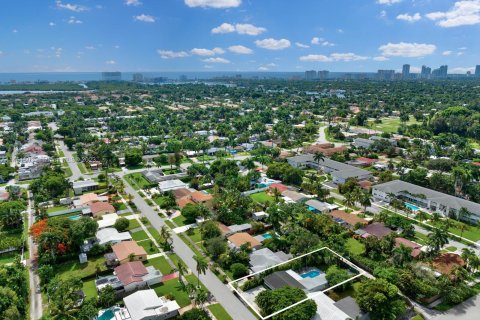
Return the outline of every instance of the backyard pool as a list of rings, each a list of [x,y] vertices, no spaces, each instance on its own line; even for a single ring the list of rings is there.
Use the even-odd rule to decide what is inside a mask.
[[[317,269],[313,269],[309,271],[301,274],[300,276],[303,278],[314,278],[320,275],[321,273],[321,271]]]
[[[420,208],[412,204],[406,203],[405,202],[405,207],[413,211],[418,211]]]
[[[107,310],[96,319],[98,320],[108,320],[115,319],[114,313],[109,309],[110,310]]]
[[[75,215],[73,216],[69,216],[68,219],[73,220],[79,220],[81,217],[81,215]]]
[[[261,235],[263,236],[262,237],[265,239],[271,239],[272,237],[273,236],[269,233],[265,233]]]

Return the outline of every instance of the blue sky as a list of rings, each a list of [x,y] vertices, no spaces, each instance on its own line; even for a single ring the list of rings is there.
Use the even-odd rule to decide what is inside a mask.
[[[309,69],[337,71],[373,71],[380,68],[400,70],[402,63],[410,63],[415,71],[424,64],[434,67],[448,63],[451,72],[465,72],[480,63],[480,0],[214,0],[17,0],[2,1],[0,13],[0,72],[109,71],[301,71]]]

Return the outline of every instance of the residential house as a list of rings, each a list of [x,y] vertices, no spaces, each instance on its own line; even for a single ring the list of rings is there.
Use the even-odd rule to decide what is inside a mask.
[[[279,192],[281,193],[289,189],[288,188],[286,185],[279,183],[274,183],[269,185],[269,190],[271,193],[275,189]]]
[[[336,205],[330,204],[326,202],[322,202],[314,199],[312,199],[305,202],[305,205],[307,205],[309,210],[316,213],[325,213],[329,212],[338,208],[338,206]]]
[[[116,220],[120,217],[115,213],[108,213],[110,214],[105,214],[101,216],[101,219],[97,220],[98,228],[99,230],[105,228],[111,227],[115,224]]]
[[[159,183],[164,175],[162,170],[160,169],[154,169],[156,170],[150,169],[152,170],[148,170],[142,171],[142,174],[146,180],[148,180],[150,183],[155,184]]]
[[[176,301],[169,300],[164,297],[158,297],[153,288],[148,290],[140,290],[128,296],[123,299],[125,307],[129,316],[128,318],[116,318],[114,319],[131,320],[160,320],[169,319],[175,317],[179,314],[180,307]]]
[[[90,180],[87,180],[83,181],[77,181],[73,182],[72,186],[74,191],[75,195],[80,195],[85,192],[90,191],[94,191],[98,189],[99,185],[97,182]]]
[[[289,254],[287,254],[282,251],[274,252],[267,248],[264,248],[254,251],[250,254],[250,259],[249,263],[250,265],[250,269],[253,273],[258,272],[287,261],[293,257]]]
[[[240,232],[232,235],[227,238],[229,243],[229,246],[236,249],[240,249],[241,246],[248,243],[251,248],[255,250],[260,248],[262,246],[261,242],[256,239],[249,234],[245,232]]]
[[[447,275],[451,275],[452,271],[456,268],[465,266],[465,261],[458,254],[452,253],[443,253],[432,261],[432,265],[434,269],[442,274]]]
[[[401,237],[397,237],[399,238],[395,238],[395,247],[399,247],[402,245],[404,246],[412,249],[411,256],[414,258],[418,258],[422,251],[421,248],[423,247],[417,243]]]
[[[212,199],[213,201],[213,196],[210,194],[206,192],[202,191],[195,191],[190,194],[190,198],[194,203],[199,204],[206,204],[211,203]]]
[[[147,254],[144,248],[139,245],[134,241],[124,241],[116,244],[112,246],[112,250],[120,264],[126,263],[130,261],[145,261],[147,258]]]
[[[116,212],[115,208],[109,203],[107,202],[94,202],[89,205],[91,213],[94,218],[97,218],[105,214],[111,214]]]
[[[331,217],[332,217],[334,221],[348,228],[353,229],[356,225],[360,225],[363,227],[367,225],[368,225],[369,221],[366,220],[357,216],[358,215],[348,213],[342,210],[334,210],[328,213]]]
[[[128,262],[119,266],[114,269],[114,274],[117,276],[123,287],[125,292],[132,292],[142,288],[156,284],[162,282],[162,273],[153,266],[145,267],[141,261],[131,261],[133,262]]]
[[[112,227],[109,227],[98,230],[96,234],[96,237],[98,244],[103,245],[109,244],[112,245],[119,243],[123,241],[128,241],[132,240],[131,234],[128,232],[120,232],[116,229]]]
[[[375,201],[381,201],[389,203],[393,200],[392,197],[395,197],[415,206],[419,208],[427,210],[431,212],[436,212],[446,217],[451,214],[458,215],[460,210],[464,208],[472,214],[468,217],[463,218],[472,222],[476,222],[480,220],[480,204],[467,200],[443,193],[413,184],[399,180],[395,180],[388,182],[373,186],[372,190],[372,194]]]
[[[295,191],[289,190],[285,190],[287,191],[282,192],[282,196],[285,198],[286,202],[292,202],[299,203],[309,198],[307,195]]]
[[[373,223],[369,225],[368,224],[365,228],[361,229],[366,232],[361,236],[365,238],[369,236],[373,236],[379,239],[381,239],[393,232],[390,228],[386,227],[385,227],[383,223]]]
[[[159,182],[159,190],[162,192],[172,191],[178,189],[184,188],[188,188],[188,185],[180,180],[176,179],[172,180],[163,181]]]
[[[305,268],[305,270],[298,272],[291,269],[283,271],[277,271],[269,275],[264,278],[264,284],[272,290],[282,288],[286,286],[301,289],[308,293],[311,292],[315,292],[326,289],[328,285],[325,273],[316,268]],[[313,275],[314,272],[316,276],[306,276],[309,272]]]

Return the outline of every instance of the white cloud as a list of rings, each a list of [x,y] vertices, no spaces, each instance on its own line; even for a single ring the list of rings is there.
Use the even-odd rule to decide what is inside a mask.
[[[238,54],[249,54],[253,53],[252,49],[249,48],[241,45],[233,45],[228,48],[229,51]]]
[[[386,61],[390,60],[386,57],[382,56],[377,56],[372,59],[375,61],[382,61],[380,62],[384,61]]]
[[[4,53],[4,52],[0,50],[0,55],[1,57]]]
[[[338,31],[336,32],[340,33],[344,33],[344,30],[340,28],[336,30]]]
[[[464,74],[468,72],[469,71],[473,73],[475,71],[475,67],[457,67],[449,69],[450,73]]]
[[[88,10],[88,8],[84,6],[76,4],[62,3],[62,1],[56,1],[56,4],[57,8],[62,9],[63,9],[75,12],[83,12]]]
[[[71,16],[67,22],[69,24],[80,24],[84,23],[82,21],[78,19],[73,16]]]
[[[399,43],[390,43],[380,46],[379,49],[382,53],[383,56],[390,57],[421,57],[432,54],[436,51],[436,46],[432,44],[428,44],[410,43],[401,42]]]
[[[230,61],[226,59],[218,57],[214,58],[209,58],[202,60],[203,62],[210,63],[219,63],[226,64],[230,63]]]
[[[242,1],[240,0],[185,0],[185,4],[190,7],[214,8],[220,9],[225,8],[231,8],[240,6]]]
[[[222,49],[217,47],[218,48],[211,49],[213,50],[202,48],[194,48],[189,52],[194,55],[205,56],[213,56],[216,54],[222,54],[226,52]]]
[[[183,51],[179,51],[177,52],[169,50],[157,50],[157,52],[163,59],[178,58],[188,57],[189,56],[187,52]]]
[[[155,17],[150,15],[141,14],[141,15],[134,16],[134,20],[143,22],[152,23],[156,21]]]
[[[93,46],[86,46],[85,49],[88,50],[94,50],[97,49]]]
[[[115,65],[116,63],[116,61],[112,60],[107,60],[105,63],[109,65]]]
[[[392,5],[398,3],[399,3],[403,0],[377,0],[377,3],[383,5]]]
[[[444,56],[448,56],[452,54],[453,52],[449,50],[445,51],[441,54]]]
[[[250,24],[235,24],[235,25],[228,23],[224,23],[219,26],[212,29],[211,32],[215,34],[220,34],[237,32],[238,34],[242,34],[255,36],[258,35],[267,31],[267,29],[262,27],[258,27],[254,25]]]
[[[125,5],[130,6],[138,6],[142,4],[143,3],[138,0],[125,0]]]
[[[425,15],[428,19],[435,21],[438,26],[447,28],[451,27],[455,27],[467,25],[471,25],[480,24],[480,0],[463,0],[455,2],[454,6],[447,11],[443,12],[439,11],[429,13]]]
[[[397,20],[401,20],[412,23],[421,20],[421,16],[420,13],[416,13],[412,15],[405,13],[406,14],[401,14],[396,17]]]
[[[335,46],[335,44],[328,41],[324,41],[320,44],[323,46],[327,46],[330,47]]]
[[[53,27],[53,26],[57,25],[53,22],[49,22],[49,26]]]
[[[12,32],[13,33],[18,33],[18,30],[17,29],[13,29]]]
[[[119,49],[120,47],[120,45],[115,45],[114,47],[115,49]]]
[[[52,50],[55,57],[60,58],[62,56],[63,52],[63,48],[51,47],[50,50]]]
[[[317,37],[313,37],[311,41],[311,44],[317,45],[320,44],[321,39]],[[323,42],[323,39],[322,40]]]
[[[270,67],[275,67],[278,65],[274,63],[270,63],[265,66]]]
[[[303,48],[310,48],[310,46],[299,42],[297,42],[294,44],[298,47]]]
[[[352,61],[358,61],[367,60],[368,58],[369,57],[357,55],[353,53],[332,53],[332,54],[328,56],[324,55],[312,54],[300,57],[301,62],[302,61],[317,62],[332,62],[343,61],[347,62]]]
[[[256,69],[259,71],[269,71],[270,69],[266,67],[262,66]]]
[[[290,41],[286,39],[278,39],[268,38],[266,39],[260,40],[256,40],[255,43],[257,46],[265,49],[274,50],[282,50],[290,47],[291,45]]]
[[[383,9],[380,13],[380,17],[383,18],[385,18],[387,15],[386,11],[384,10]]]

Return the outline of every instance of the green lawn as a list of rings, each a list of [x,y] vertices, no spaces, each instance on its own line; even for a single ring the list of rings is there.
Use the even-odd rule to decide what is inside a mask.
[[[156,185],[152,185],[147,179],[146,180],[142,173],[138,172],[134,173],[132,173],[125,176],[124,177],[126,181],[136,190],[154,187]]]
[[[164,203],[167,198],[167,197],[162,196],[158,196],[154,198],[153,199],[153,200],[157,205],[161,207],[163,203]]]
[[[448,231],[456,235],[460,236],[460,235],[465,238],[475,242],[480,240],[480,228],[479,226],[475,226],[469,225],[467,223],[467,229],[462,232],[459,228],[463,225],[466,225],[465,223],[450,219],[449,221],[451,222],[451,226]],[[437,227],[439,227],[441,223],[441,222],[432,222],[428,223],[431,224]]]
[[[265,192],[260,192],[258,193],[257,193],[250,195],[251,199],[261,204],[265,204],[266,202],[273,203],[275,198],[269,195]]]
[[[69,208],[66,206],[56,206],[48,208],[47,209],[47,213],[52,213],[64,210],[66,210]]]
[[[70,168],[71,167],[65,167],[61,168],[63,169],[65,173],[65,177],[67,177],[67,178],[72,176],[73,174]]]
[[[83,291],[85,294],[87,298],[93,298],[97,296],[97,293],[95,284],[95,280],[93,277],[92,279],[84,281],[83,284]]]
[[[134,219],[130,219],[129,222],[129,226],[128,230],[133,230],[131,229],[139,228],[140,226],[140,224],[138,220]]]
[[[184,216],[180,215],[172,219],[178,226],[185,226],[186,224],[186,218]]]
[[[137,243],[144,248],[147,253],[147,255],[151,255],[159,252],[159,250],[151,240],[145,240]]]
[[[132,239],[136,241],[140,241],[142,240],[149,239],[148,235],[147,234],[144,230],[140,230],[140,231],[135,232],[130,235],[132,235]]]
[[[417,231],[415,233],[416,238],[415,241],[419,243],[419,244],[426,245],[428,240],[428,236]]]
[[[173,279],[150,287],[154,289],[158,296],[164,296],[167,294],[174,296],[176,301],[180,307],[185,307],[191,303],[187,293],[178,279]]]
[[[84,264],[80,264],[77,260],[66,262],[55,265],[55,271],[61,278],[66,279],[76,276],[83,278],[81,279],[91,277],[96,275],[97,271],[106,271],[105,262],[105,258],[102,256],[95,258],[89,258],[88,262]]]
[[[198,243],[202,241],[201,237],[200,228],[195,228],[193,229],[194,233],[191,235],[189,235],[187,231],[186,234],[187,235],[196,243]]]
[[[446,251],[453,252],[457,250],[457,247],[453,246],[449,246],[444,249],[448,250]]]
[[[147,263],[144,264],[147,266],[153,266],[158,270],[164,275],[171,274],[173,270],[172,269],[165,257],[161,256],[163,257],[159,257],[152,259],[148,260]]]
[[[20,255],[16,252],[12,252],[14,253],[9,253],[1,254],[0,257],[0,265],[6,264],[8,263],[12,263],[16,257]]]
[[[222,306],[218,302],[218,304],[209,305],[207,308],[210,310],[217,320],[232,320],[232,318],[230,316]]]
[[[400,118],[382,118],[382,123],[374,123],[374,121],[369,121],[370,126],[368,127],[374,130],[390,133],[397,133],[399,128],[402,123],[401,124]],[[404,124],[409,125],[410,125],[418,123],[412,116],[409,121]]]
[[[118,211],[124,210],[127,209],[127,205],[125,203],[121,202],[119,202]]]
[[[346,248],[351,254],[360,255],[364,253],[365,252],[365,248],[364,244],[359,241],[358,240],[353,238],[349,238],[346,243]]]

